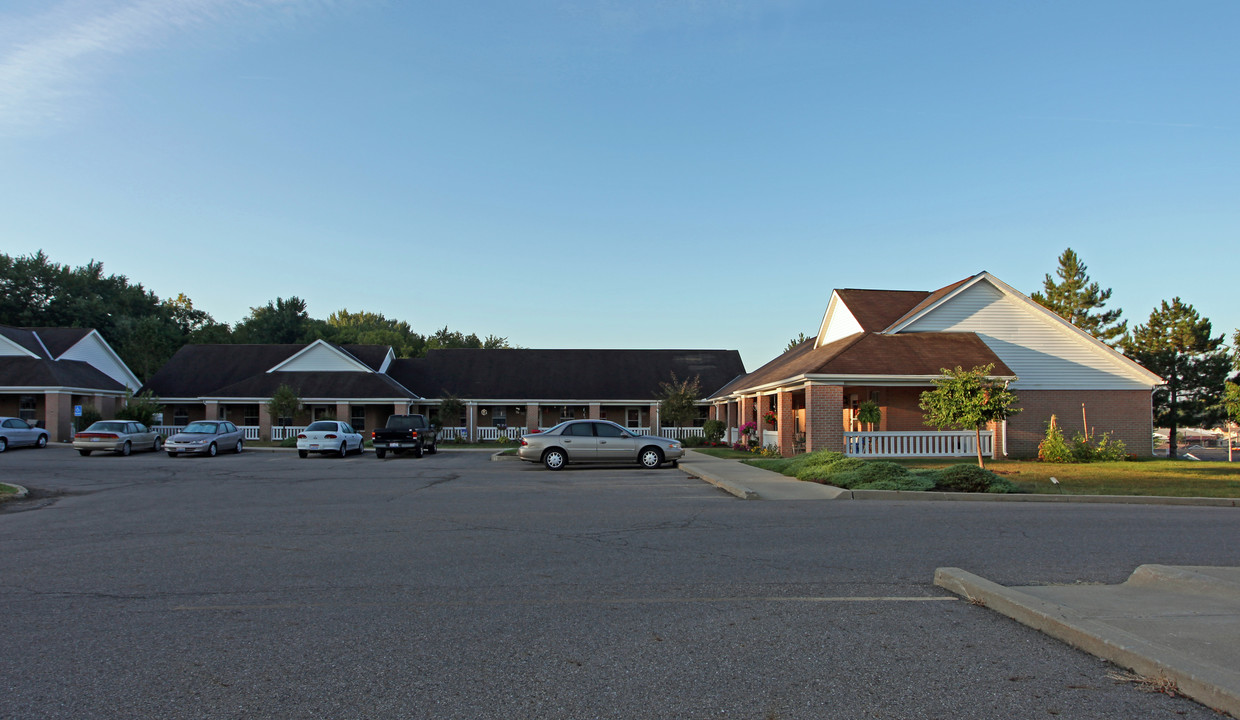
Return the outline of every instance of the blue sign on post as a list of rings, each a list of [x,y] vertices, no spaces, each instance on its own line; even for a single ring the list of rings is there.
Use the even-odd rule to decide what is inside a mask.
[[[74,417],[82,417],[82,405],[74,405]]]

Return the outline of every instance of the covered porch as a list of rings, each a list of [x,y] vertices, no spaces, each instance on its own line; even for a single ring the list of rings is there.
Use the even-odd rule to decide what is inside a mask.
[[[792,386],[773,387],[716,398],[711,410],[712,419],[723,421],[727,429],[725,436],[729,443],[748,442],[764,447],[773,447],[786,457],[806,452],[828,450],[865,458],[926,457],[976,457],[978,437],[973,431],[938,431],[925,425],[919,403],[921,393],[934,387],[929,384],[879,384],[851,385],[809,380]],[[981,455],[991,457],[1003,454],[1003,426],[997,426],[981,433]],[[872,426],[863,426],[858,417],[861,403],[872,400],[879,408],[882,419]],[[742,431],[747,425],[753,429],[747,434]]]

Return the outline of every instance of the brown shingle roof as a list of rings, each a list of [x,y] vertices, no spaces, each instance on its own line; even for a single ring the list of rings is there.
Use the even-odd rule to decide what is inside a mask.
[[[865,332],[880,332],[888,327],[931,294],[925,291],[872,290],[868,289],[839,289],[835,291]]]
[[[805,375],[860,375],[901,377],[938,375],[943,368],[968,367],[993,364],[992,373],[997,376],[1015,375],[975,333],[908,333],[893,335],[872,332],[855,334],[815,349],[811,343],[805,343],[778,357],[747,376],[732,383],[713,395],[718,397]]]

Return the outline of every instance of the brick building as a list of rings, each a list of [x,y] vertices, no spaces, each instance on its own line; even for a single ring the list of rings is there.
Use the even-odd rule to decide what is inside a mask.
[[[1131,454],[1150,455],[1153,426],[1151,393],[1163,380],[984,271],[933,292],[843,289],[834,290],[817,335],[712,395],[712,416],[725,421],[735,439],[742,424],[755,423],[763,445],[776,445],[783,454],[828,449],[861,456],[972,455],[976,450],[972,432],[937,432],[925,425],[918,400],[944,368],[993,365],[992,376],[1007,381],[1019,397],[1021,411],[983,436],[983,453],[998,457],[1033,457],[1052,413],[1068,437],[1086,427],[1091,436],[1106,432],[1123,441]],[[857,416],[859,405],[870,400],[879,405],[883,419],[875,429],[861,428]],[[775,418],[774,425],[764,420],[769,411]]]

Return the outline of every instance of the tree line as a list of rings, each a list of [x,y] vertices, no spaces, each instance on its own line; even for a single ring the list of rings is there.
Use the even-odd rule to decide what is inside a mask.
[[[43,251],[22,257],[0,253],[0,325],[23,327],[76,327],[96,329],[140,379],[145,381],[181,347],[191,343],[246,343],[257,344],[304,343],[319,339],[338,344],[389,344],[399,357],[421,357],[430,349],[447,348],[499,349],[513,347],[504,336],[467,334],[444,327],[425,335],[414,331],[408,322],[385,317],[379,313],[341,309],[322,319],[310,317],[305,301],[299,297],[279,298],[250,310],[249,315],[232,325],[215,320],[209,313],[195,307],[185,294],[165,300],[124,276],[104,273],[103,263],[95,260],[76,268],[51,261]]]

